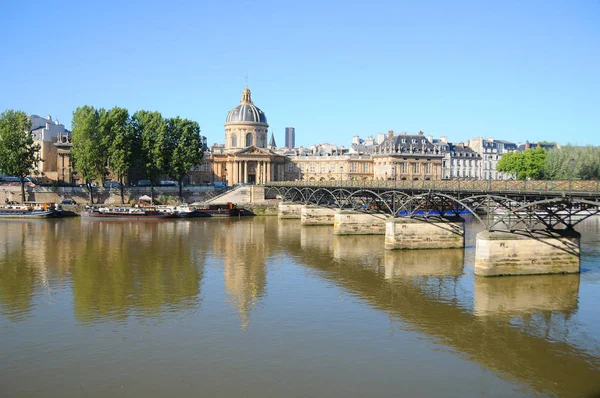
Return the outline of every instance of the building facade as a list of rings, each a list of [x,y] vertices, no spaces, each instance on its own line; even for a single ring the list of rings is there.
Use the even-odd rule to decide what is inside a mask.
[[[40,145],[39,157],[44,160],[39,162],[35,166],[38,175],[44,180],[51,180],[56,181],[58,178],[57,172],[58,152],[54,144],[57,140],[59,136],[67,136],[70,132],[57,120],[53,120],[50,114],[46,119],[37,115],[30,115],[31,125],[30,130],[34,143]]]
[[[511,142],[500,140],[495,140],[492,138],[485,138],[479,137],[468,141],[468,146],[470,148],[481,156],[480,169],[479,171],[480,179],[487,180],[500,180],[513,179],[516,177],[512,174],[507,174],[497,171],[497,164],[503,154],[516,151],[517,149],[517,145]]]

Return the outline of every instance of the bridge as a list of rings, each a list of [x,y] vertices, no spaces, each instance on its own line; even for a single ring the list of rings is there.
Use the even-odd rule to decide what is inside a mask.
[[[579,235],[574,228],[579,222],[600,212],[600,181],[469,181],[453,180],[389,181],[316,181],[272,182],[265,184],[265,198],[280,198],[279,218],[300,218],[303,225],[334,225],[334,234],[385,234],[386,249],[411,249],[456,248],[464,246],[464,220],[461,215],[469,214],[484,226],[485,230],[478,234],[475,273],[485,276],[516,274],[563,273],[579,272]]]

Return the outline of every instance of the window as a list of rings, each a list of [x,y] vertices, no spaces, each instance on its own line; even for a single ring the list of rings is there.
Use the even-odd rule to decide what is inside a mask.
[[[369,163],[363,163],[363,173],[368,173],[369,171]]]
[[[350,172],[354,173],[358,171],[358,163],[356,162],[351,162],[350,165]]]
[[[237,147],[237,136],[235,135],[233,135],[231,139],[232,141],[232,147]]]
[[[419,163],[413,163],[413,174],[419,174],[420,170]]]
[[[331,173],[335,172],[335,163],[330,163],[329,166],[329,172]]]
[[[400,173],[404,173],[403,174],[407,173],[407,163],[405,162],[401,162],[400,165]]]
[[[432,164],[430,163],[426,163],[425,168],[425,173],[427,174],[431,174],[432,170]]]
[[[320,171],[322,173],[327,173],[327,165],[325,164],[321,164]]]
[[[252,144],[252,134],[250,133],[249,132],[246,136],[246,147],[251,146]]]
[[[314,163],[310,163],[309,170],[309,172],[314,173],[315,171],[315,165]]]

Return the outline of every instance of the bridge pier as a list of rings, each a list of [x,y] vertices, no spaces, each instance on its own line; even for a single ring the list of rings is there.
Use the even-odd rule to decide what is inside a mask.
[[[371,214],[350,210],[339,210],[334,217],[334,227],[333,231],[334,235],[385,235],[386,223],[389,219],[389,216],[381,214]]]
[[[306,205],[301,208],[301,224],[306,226],[327,225],[334,225],[334,216],[337,210],[335,209],[323,207],[312,205]]]
[[[301,210],[304,205],[295,203],[291,203],[281,202],[278,207],[278,219],[301,219]]]
[[[571,228],[570,230],[552,231],[521,234],[504,232],[484,231],[478,233],[476,239],[476,250],[474,274],[482,276],[517,275],[551,274],[558,273],[580,273],[580,234]]]
[[[385,244],[385,248],[389,250],[408,249],[439,249],[460,248],[464,248],[464,220],[460,217],[449,217],[430,219],[419,219],[398,217],[386,223]]]

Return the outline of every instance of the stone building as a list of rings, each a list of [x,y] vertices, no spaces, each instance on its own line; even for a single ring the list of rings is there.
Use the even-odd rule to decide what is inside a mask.
[[[30,130],[34,143],[40,145],[40,150],[39,155],[42,160],[37,164],[35,168],[39,176],[44,180],[51,180],[55,181],[58,179],[57,170],[58,152],[55,143],[59,135],[64,136],[68,135],[69,131],[65,129],[65,126],[58,121],[53,120],[50,114],[46,119],[37,115],[30,115],[31,125]]]
[[[372,155],[373,161],[373,179],[378,180],[438,180],[442,178],[442,161],[444,157],[444,151],[439,146],[434,144],[431,138],[426,138],[422,131],[415,135],[410,135],[406,133],[396,135],[393,131],[389,131],[384,140],[374,148]]]
[[[230,185],[241,183],[259,184],[271,181],[284,180],[285,157],[276,153],[271,149],[267,148],[268,123],[265,113],[253,103],[250,90],[247,86],[243,91],[240,104],[229,111],[224,125],[225,129],[225,143],[220,152],[213,152],[210,158],[211,177],[212,181],[222,181]]]
[[[517,145],[511,142],[500,140],[495,140],[492,138],[485,138],[479,137],[468,141],[468,146],[481,156],[481,162],[479,174],[479,179],[490,180],[501,180],[514,178],[514,175],[510,174],[507,175],[497,171],[497,165],[499,160],[503,154],[517,150]]]
[[[482,165],[481,155],[463,143],[455,144],[448,143],[447,146],[448,149],[445,154],[442,165],[442,179],[482,179],[481,175]]]

